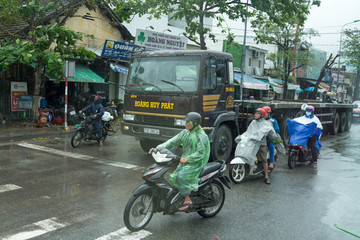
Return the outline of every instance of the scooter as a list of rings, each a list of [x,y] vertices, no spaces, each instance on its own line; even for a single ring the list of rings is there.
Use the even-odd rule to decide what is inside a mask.
[[[131,231],[138,231],[144,228],[150,221],[154,213],[163,212],[164,215],[171,215],[179,211],[179,209],[184,201],[184,197],[180,195],[179,191],[171,186],[166,179],[165,175],[172,165],[179,162],[180,157],[166,149],[158,150],[154,149],[151,154],[156,162],[146,169],[142,176],[145,182],[134,191],[125,208],[123,218],[126,227]],[[192,192],[190,196],[192,204],[185,212],[196,212],[204,218],[208,218],[216,216],[222,208],[225,200],[225,191],[223,185],[231,189],[228,184],[229,180],[223,173],[226,169],[225,161],[216,161],[207,163],[200,174],[198,180],[199,187],[197,192]]]
[[[253,168],[250,167],[250,163],[244,158],[240,157],[236,157],[230,162],[229,173],[230,179],[236,184],[240,183],[244,180],[246,176],[256,176],[262,174],[264,174],[264,171],[262,162],[255,160],[255,164],[257,167],[255,172],[253,172]],[[275,148],[274,158],[274,162],[277,161],[277,151]],[[270,163],[269,151],[267,155],[267,161],[269,165]],[[274,168],[268,170],[270,174],[274,169],[275,167],[275,164],[274,163]]]

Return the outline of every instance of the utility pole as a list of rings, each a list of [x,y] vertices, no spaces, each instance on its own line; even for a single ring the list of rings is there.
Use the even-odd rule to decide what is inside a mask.
[[[245,72],[244,70],[245,66],[245,59],[246,43],[247,25],[247,18],[246,16],[245,25],[244,36],[242,49],[241,62],[241,69],[242,75],[241,73],[240,90],[240,100],[243,100],[243,80]],[[247,0],[246,7],[246,13],[248,10],[248,1],[250,0]]]

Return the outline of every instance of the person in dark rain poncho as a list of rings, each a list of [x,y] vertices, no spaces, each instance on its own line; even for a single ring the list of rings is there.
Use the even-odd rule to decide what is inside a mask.
[[[198,178],[201,171],[208,161],[210,154],[210,143],[207,135],[200,126],[201,120],[201,114],[194,112],[189,112],[186,116],[185,129],[175,136],[164,143],[157,146],[156,149],[161,149],[165,148],[169,150],[179,146],[183,146],[183,153],[178,166],[174,172],[170,176],[169,184],[178,189],[181,195],[185,197],[184,203],[179,209],[180,211],[184,211],[190,208],[192,203],[190,197],[191,191],[198,191]],[[151,153],[153,149],[148,152]]]

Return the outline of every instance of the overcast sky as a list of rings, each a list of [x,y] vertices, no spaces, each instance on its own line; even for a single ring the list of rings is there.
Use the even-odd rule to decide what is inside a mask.
[[[312,28],[318,31],[322,36],[311,39],[314,47],[315,48],[326,51],[326,52],[335,54],[339,51],[340,35],[341,29],[344,24],[351,22],[355,20],[360,20],[360,0],[321,0],[321,7],[313,7],[307,21],[305,25],[306,28]],[[345,26],[344,29],[351,28],[356,28],[360,29],[360,22],[351,24]],[[343,34],[342,40],[345,39]]]
[[[313,43],[313,47],[327,52],[328,54],[332,53],[336,55],[339,51],[340,35],[341,27],[345,24],[356,20],[360,20],[360,0],[321,0],[322,2],[320,7],[313,7],[305,25],[306,28],[312,28],[318,31],[321,36],[312,38],[310,41]],[[135,37],[137,28],[144,29],[151,24],[154,28],[154,31],[162,32],[166,29],[170,29],[173,31],[167,34],[180,35],[184,30],[182,29],[171,27],[167,25],[167,17],[163,20],[147,20],[146,17],[140,18],[136,16],[130,24],[124,24]],[[242,44],[244,31],[244,22],[227,20],[223,24],[223,28],[229,27],[234,34],[238,37],[234,40]],[[222,28],[216,27],[216,23],[214,19],[212,30],[212,33],[214,33],[219,41],[216,44],[209,40],[206,42],[209,49],[222,51],[222,39],[225,39],[226,35],[221,33]],[[254,45],[253,38],[255,35],[249,27],[247,34],[247,44]],[[271,51],[276,49],[273,46],[260,44],[255,46]],[[360,28],[360,21],[359,23],[349,24],[343,29],[350,28]],[[226,15],[222,17],[226,19]],[[189,40],[188,43],[192,43]]]

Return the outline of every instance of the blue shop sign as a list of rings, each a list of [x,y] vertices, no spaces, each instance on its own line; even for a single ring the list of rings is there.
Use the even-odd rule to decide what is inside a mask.
[[[106,40],[103,48],[101,56],[106,57],[114,58],[118,59],[129,60],[131,59],[131,55],[137,53],[144,51],[145,48],[136,45],[120,42],[110,40]]]

